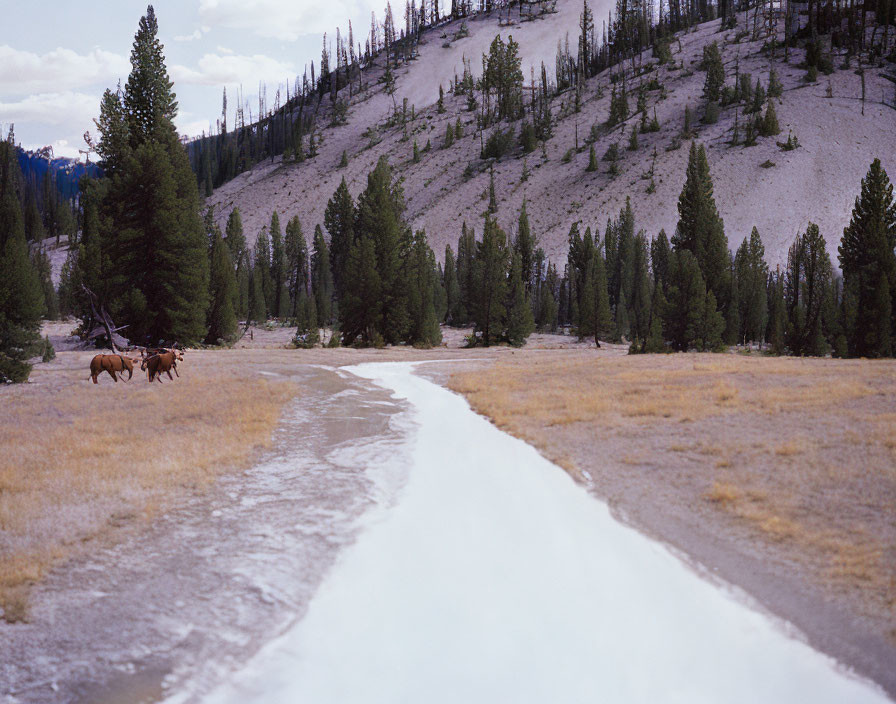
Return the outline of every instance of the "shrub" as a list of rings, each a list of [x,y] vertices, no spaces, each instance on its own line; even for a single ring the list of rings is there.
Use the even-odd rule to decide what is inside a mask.
[[[524,153],[530,153],[534,151],[537,146],[537,139],[534,127],[528,120],[522,123],[519,139],[520,145]]]
[[[482,158],[487,159],[492,158],[499,159],[506,154],[511,151],[515,138],[515,133],[512,127],[505,131],[497,128],[489,137],[486,141],[482,151]]]
[[[610,145],[605,153],[602,158],[605,161],[614,161],[618,160],[619,156],[619,150],[618,143],[615,142]]]
[[[781,130],[777,118],[773,101],[769,101],[767,109],[760,126],[760,132],[763,137],[773,136],[779,134]]]
[[[718,122],[720,110],[718,102],[713,101],[709,101],[706,106],[703,121],[706,124],[714,124]]]
[[[778,77],[776,70],[773,67],[770,72],[768,88],[767,92],[769,97],[776,98],[780,97],[783,92],[783,87]]]

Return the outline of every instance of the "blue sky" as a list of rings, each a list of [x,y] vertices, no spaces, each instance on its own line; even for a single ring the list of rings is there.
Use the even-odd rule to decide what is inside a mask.
[[[169,72],[179,101],[178,129],[182,134],[197,135],[214,124],[221,111],[222,88],[227,87],[229,107],[228,123],[232,125],[239,85],[254,114],[258,113],[258,81],[267,82],[267,104],[272,107],[278,86],[284,92],[287,79],[291,84],[311,60],[319,62],[323,32],[333,44],[337,25],[345,35],[351,19],[356,43],[366,41],[373,9],[381,22],[386,0],[195,0],[158,0],[154,3]],[[13,122],[17,140],[28,149],[52,144],[57,155],[77,156],[85,130],[95,133],[93,122],[104,90],[128,79],[131,44],[146,3],[123,0],[119,2],[73,2],[69,0],[0,0],[0,122],[4,135]],[[393,6],[396,17],[403,16],[403,3],[399,0]]]

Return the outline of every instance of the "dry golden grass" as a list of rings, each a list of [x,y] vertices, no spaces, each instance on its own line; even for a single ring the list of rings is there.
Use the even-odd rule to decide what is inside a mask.
[[[574,464],[588,469],[595,478],[605,466],[604,480],[661,482],[657,510],[666,510],[662,502],[678,503],[671,510],[693,512],[771,550],[784,559],[804,566],[816,581],[895,621],[896,583],[896,523],[896,363],[889,361],[805,359],[736,355],[682,355],[615,357],[581,353],[528,355],[524,353],[496,361],[491,367],[453,375],[450,386],[466,396],[473,407],[513,434],[528,437],[548,455],[562,444]],[[659,469],[644,474],[645,466]]]
[[[256,374],[239,372],[236,353],[194,352],[180,366],[181,378],[150,385],[138,372],[129,383],[114,383],[106,376],[97,387],[83,380],[87,367],[38,372],[34,383],[7,392],[0,428],[0,531],[0,603],[8,620],[25,619],[28,587],[59,559],[71,555],[78,545],[116,525],[152,515],[179,492],[203,486],[220,472],[244,465],[259,448],[269,444],[284,403],[298,391],[290,382],[271,383]]]

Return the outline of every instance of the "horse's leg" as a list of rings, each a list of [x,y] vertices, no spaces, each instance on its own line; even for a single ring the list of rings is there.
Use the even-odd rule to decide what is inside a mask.
[[[115,370],[111,368],[107,370],[110,375],[111,375],[113,379],[117,384],[118,379],[115,373]]]
[[[171,374],[171,370],[169,369],[170,370],[166,370],[170,380],[173,380],[174,377]]]
[[[98,374],[95,374],[91,372],[91,377],[94,384],[97,384],[98,382],[97,380]]]
[[[179,379],[179,374],[177,371],[176,363],[173,367],[173,369],[175,373],[175,374]]]

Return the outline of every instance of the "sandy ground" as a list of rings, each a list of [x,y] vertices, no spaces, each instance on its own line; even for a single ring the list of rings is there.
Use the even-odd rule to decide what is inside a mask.
[[[570,92],[557,96],[553,106],[556,124],[547,146],[524,157],[519,151],[494,164],[499,223],[512,234],[525,198],[533,231],[551,259],[565,262],[569,227],[576,221],[601,232],[630,196],[638,225],[653,238],[663,227],[671,237],[677,221],[677,200],[684,181],[689,142],[673,150],[683,129],[686,106],[691,107],[696,138],[707,147],[717,201],[732,251],[757,225],[771,266],[783,264],[794,237],[811,221],[818,223],[836,267],[836,249],[866,171],[874,158],[880,158],[890,174],[896,173],[892,146],[896,128],[896,111],[880,102],[893,103],[893,85],[884,78],[886,67],[868,66],[865,71],[867,101],[862,115],[861,80],[854,67],[806,84],[801,51],[794,51],[788,64],[779,59],[774,65],[785,90],[775,106],[782,132],[778,137],[760,138],[756,147],[729,146],[737,108],[724,108],[717,125],[703,125],[699,120],[704,73],[696,68],[706,42],[719,41],[729,85],[739,70],[767,86],[771,62],[759,52],[762,42],[739,36],[748,22],[740,15],[737,29],[719,33],[719,21],[704,24],[671,45],[674,62],[635,79],[627,66],[629,89],[656,77],[665,90],[648,92],[648,115],[656,114],[662,130],[640,136],[637,151],[626,150],[636,116],[610,131],[603,130],[594,146],[599,159],[615,141],[620,149],[619,175],[612,178],[604,161],[597,172],[587,174],[588,150],[585,140],[593,125],[603,125],[610,109],[609,72],[589,80],[581,113],[569,109]],[[239,206],[250,243],[277,209],[282,221],[298,214],[308,238],[322,220],[325,206],[343,176],[356,197],[378,158],[384,154],[404,181],[408,220],[415,229],[424,227],[437,257],[442,260],[446,243],[455,247],[464,220],[480,231],[489,181],[489,169],[464,177],[466,166],[479,163],[480,140],[475,131],[475,114],[466,111],[464,97],[445,96],[446,113],[439,115],[433,104],[440,83],[457,71],[459,57],[471,58],[474,75],[481,72],[480,56],[496,33],[512,34],[520,44],[527,84],[530,65],[545,59],[549,77],[553,75],[556,44],[568,34],[574,46],[581,3],[561,0],[551,18],[502,28],[496,18],[468,21],[470,37],[441,46],[458,31],[456,22],[426,36],[418,59],[397,72],[397,105],[406,97],[417,110],[405,133],[400,126],[382,126],[393,104],[371,73],[368,88],[353,102],[347,126],[324,128],[320,155],[301,164],[266,162],[219,188],[210,199],[222,226],[233,207]],[[449,149],[441,149],[447,125],[461,118],[466,135]],[[792,130],[802,147],[786,153],[777,146]],[[414,140],[421,149],[430,141],[432,148],[416,165],[411,159]],[[656,192],[647,194],[650,167],[654,168]],[[371,125],[380,125],[375,141],[364,134]],[[591,6],[599,22],[609,7]],[[336,168],[344,150],[349,158],[348,168]],[[578,142],[579,151],[565,164],[563,158]],[[628,107],[634,112],[637,94],[631,93]],[[645,66],[653,60],[648,51],[641,59]],[[739,114],[741,137],[746,116]]]
[[[608,501],[616,515],[681,551],[713,574],[742,587],[778,615],[800,627],[816,647],[836,655],[896,694],[893,664],[896,659],[896,453],[896,365],[891,362],[848,361],[728,355],[679,355],[612,358],[586,351],[568,353],[534,352],[453,376],[448,384],[467,395],[474,408],[492,418],[500,427],[535,445],[595,494]]]

